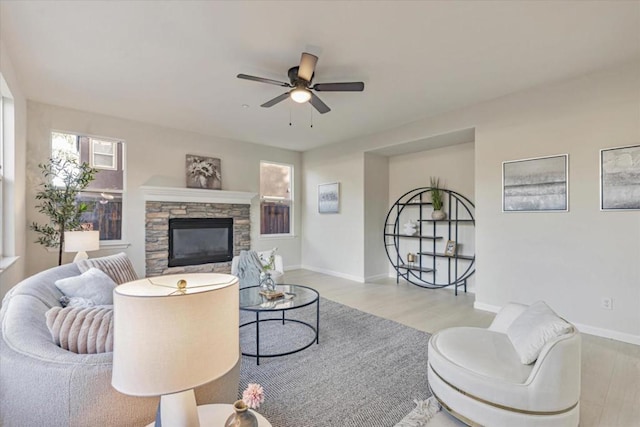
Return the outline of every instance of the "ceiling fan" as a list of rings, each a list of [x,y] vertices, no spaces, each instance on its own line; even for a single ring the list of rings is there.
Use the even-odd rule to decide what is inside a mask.
[[[301,58],[300,65],[290,68],[288,72],[289,83],[243,74],[237,74],[238,78],[271,84],[293,89],[268,101],[260,106],[267,108],[271,107],[281,102],[290,97],[294,101],[298,103],[310,102],[313,107],[321,114],[328,113],[331,109],[311,91],[326,92],[330,91],[345,92],[364,91],[364,82],[318,83],[312,85],[316,63],[318,62],[318,57],[309,53],[303,52]]]

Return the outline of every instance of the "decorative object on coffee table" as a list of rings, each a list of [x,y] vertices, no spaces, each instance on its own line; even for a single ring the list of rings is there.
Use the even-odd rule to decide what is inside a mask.
[[[218,158],[199,156],[188,154],[186,157],[186,174],[187,188],[199,188],[217,190],[221,190],[221,160]]]
[[[129,282],[118,286],[114,292],[114,347],[112,385],[117,390],[125,394],[136,396],[161,396],[156,420],[165,426],[199,427],[199,412],[192,388],[216,379],[233,369],[239,358],[238,278],[232,275],[209,273],[161,276]]]
[[[443,210],[443,193],[440,188],[439,183],[439,178],[430,177],[430,184],[431,186],[430,190],[430,194],[433,207],[433,211],[431,215],[433,220],[443,220],[446,218],[446,214]]]

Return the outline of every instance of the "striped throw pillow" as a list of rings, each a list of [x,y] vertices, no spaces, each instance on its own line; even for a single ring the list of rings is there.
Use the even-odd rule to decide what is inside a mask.
[[[104,257],[83,260],[76,262],[82,274],[92,268],[96,268],[102,271],[112,278],[118,285],[127,282],[138,280],[137,275],[130,260],[126,254],[123,252],[121,253]]]
[[[45,313],[47,326],[55,343],[63,349],[80,354],[95,354],[113,351],[113,306],[96,306],[94,307],[53,307]]]

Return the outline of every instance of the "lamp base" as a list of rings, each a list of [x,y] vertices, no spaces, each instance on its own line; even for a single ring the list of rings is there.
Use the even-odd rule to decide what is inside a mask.
[[[167,427],[200,427],[198,412],[196,404],[195,396],[193,388],[185,391],[177,393],[162,395],[156,417],[155,427],[160,427],[164,424]]]
[[[84,251],[79,251],[75,256],[73,262],[76,263],[79,261],[83,260],[88,259],[88,254]]]

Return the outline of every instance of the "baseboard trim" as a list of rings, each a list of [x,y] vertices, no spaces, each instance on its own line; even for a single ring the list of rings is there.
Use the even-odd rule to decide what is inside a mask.
[[[476,301],[474,303],[474,308],[480,310],[491,312],[493,313],[497,313],[501,308],[500,306],[496,306]]]
[[[637,345],[640,345],[640,336],[612,330],[601,328],[596,327],[579,323],[572,322],[578,329],[581,332],[588,334],[611,339]]]
[[[285,266],[283,267],[284,271],[288,271],[301,269],[303,267],[300,265],[292,265],[288,266]]]
[[[364,283],[365,281],[364,277],[355,276],[338,272],[317,267],[306,265],[302,265],[301,268],[304,269],[332,276],[342,278],[360,283]]]
[[[367,282],[379,280],[388,278],[390,276],[386,273],[382,273],[384,274],[381,274],[370,276],[365,277],[364,280]]]
[[[587,334],[619,341],[636,345],[640,345],[640,336],[617,331],[608,329],[601,328],[574,322],[570,322],[581,332]],[[473,308],[477,309],[497,313],[501,307],[476,301]]]

